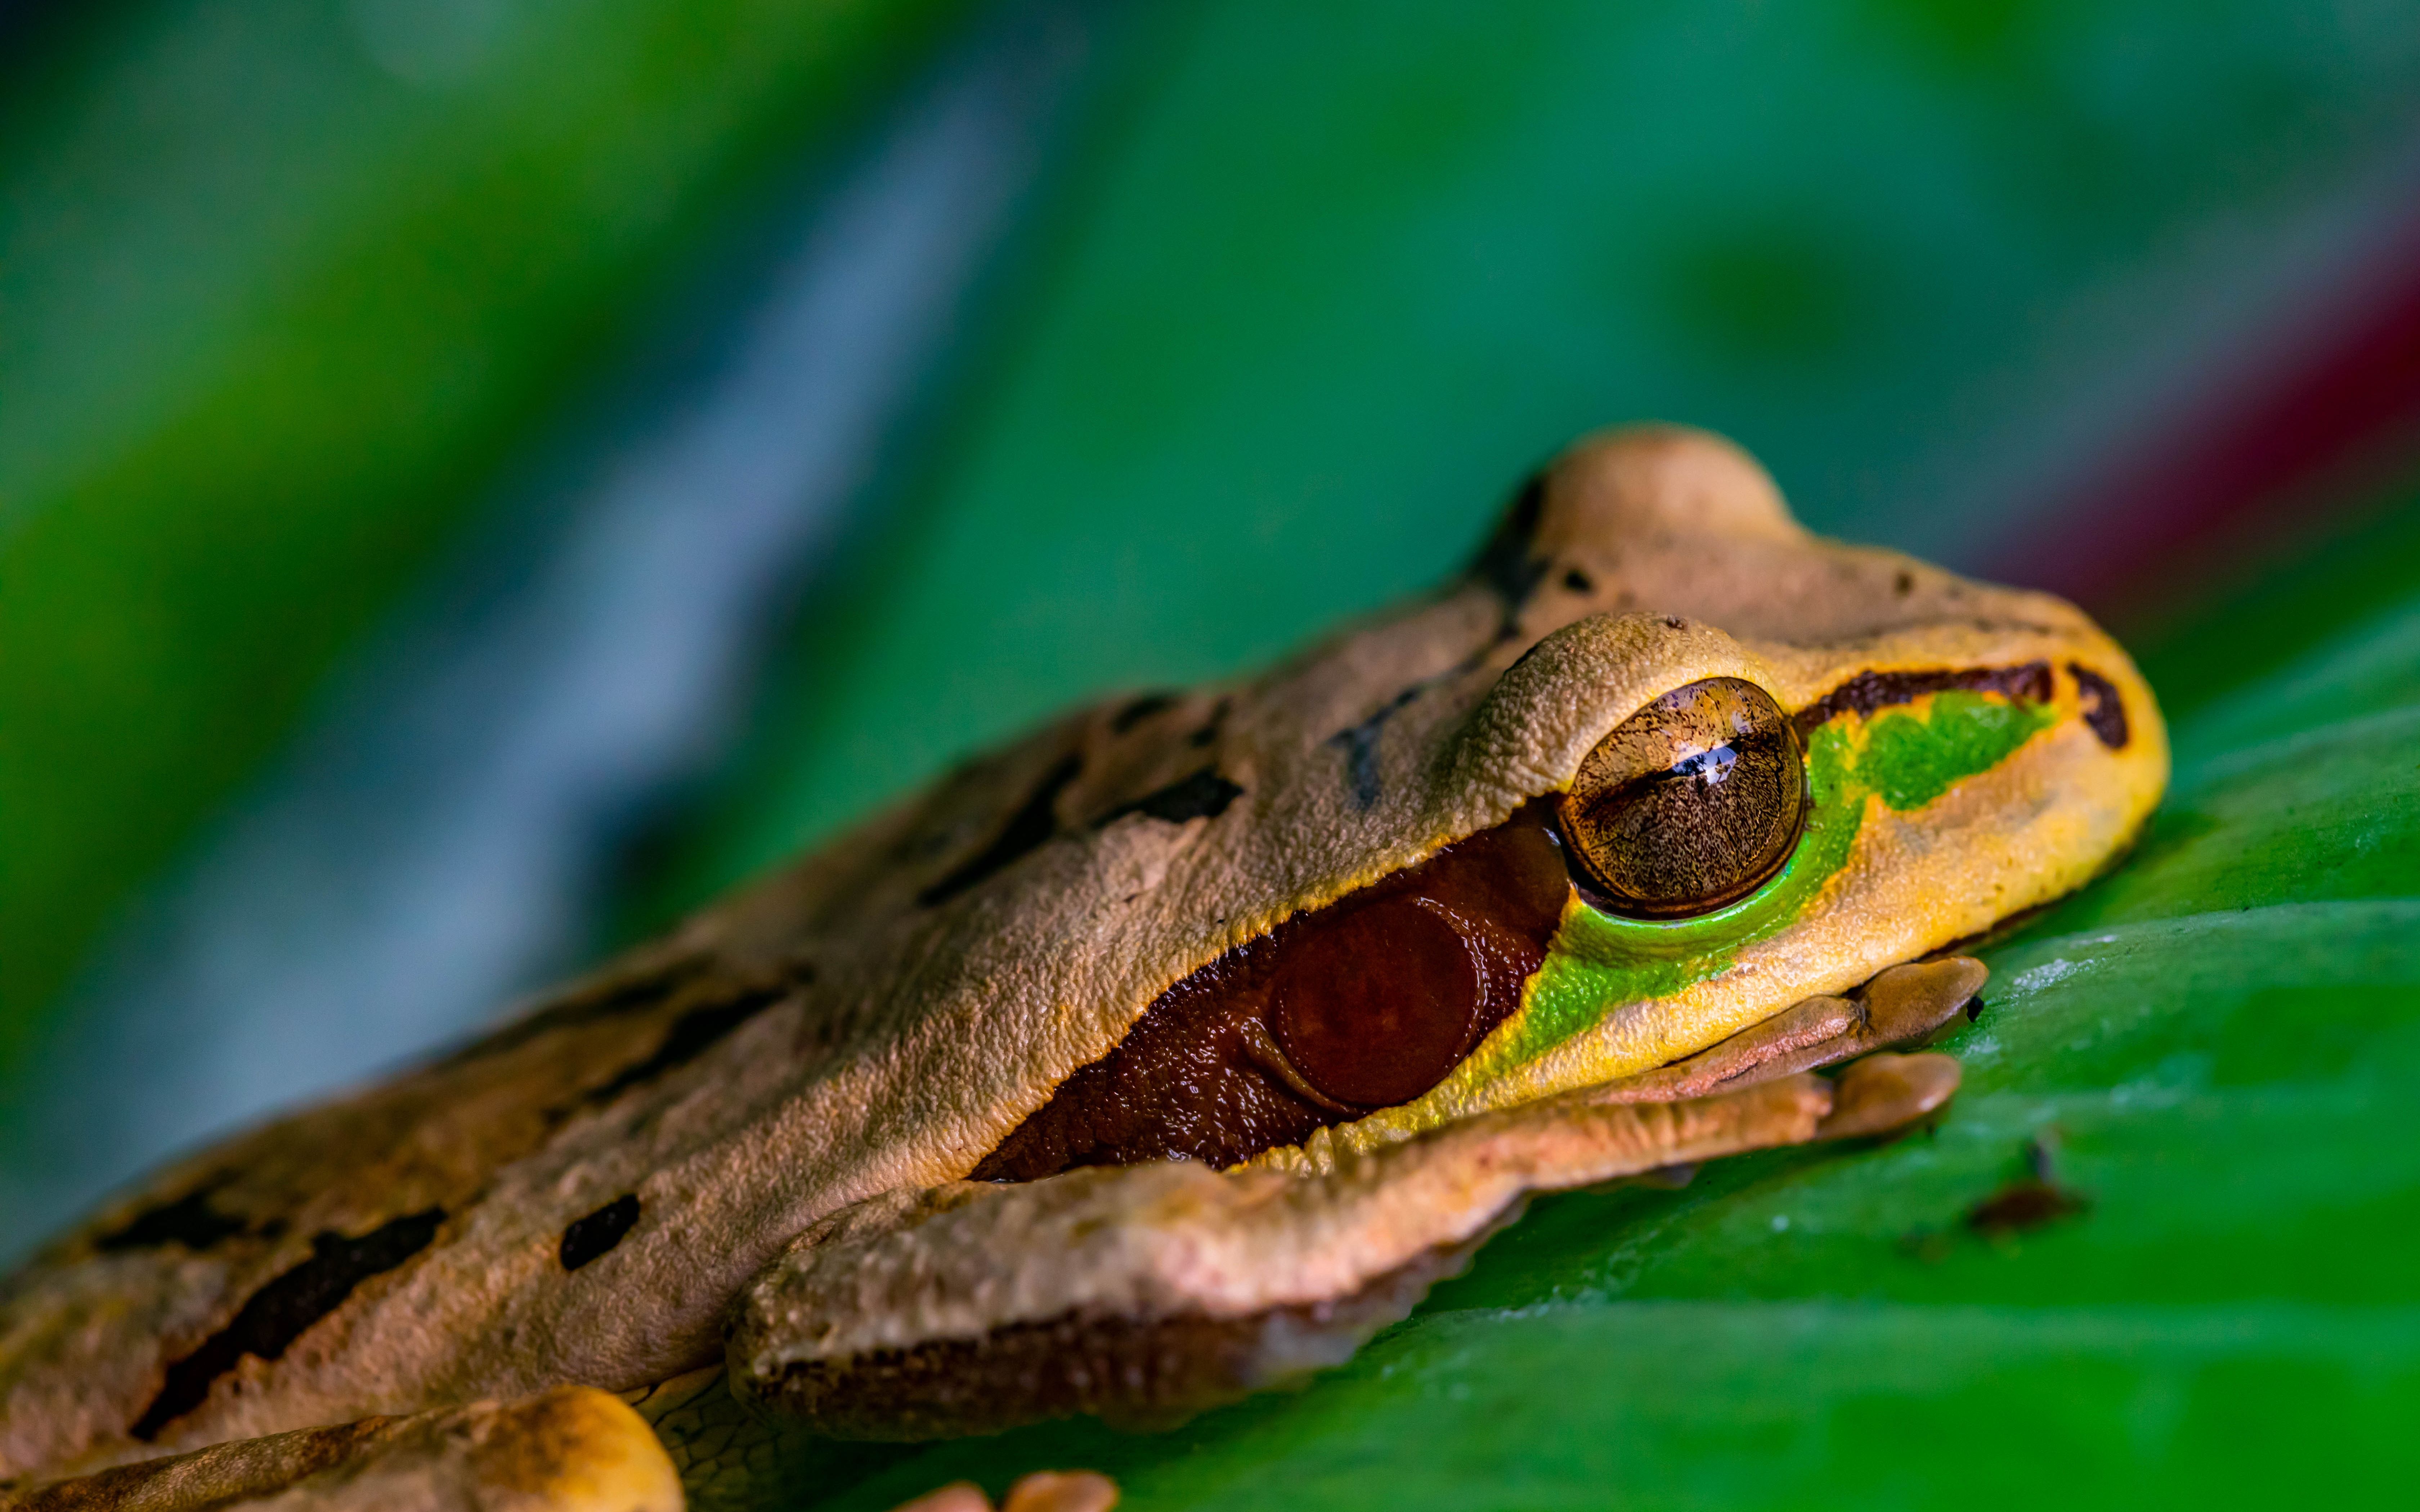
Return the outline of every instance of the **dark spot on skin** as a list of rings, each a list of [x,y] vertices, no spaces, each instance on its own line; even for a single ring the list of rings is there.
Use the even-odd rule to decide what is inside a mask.
[[[578,989],[519,1020],[506,1024],[438,1061],[438,1068],[452,1067],[514,1050],[552,1030],[571,1028],[656,1008],[714,965],[710,957],[686,956],[633,975]]]
[[[2081,665],[2070,662],[2067,669],[2075,679],[2084,707],[2084,720],[2103,745],[2112,751],[2123,749],[2130,739],[2130,730],[2120,693],[2111,682]]]
[[[1567,570],[1562,578],[1562,586],[1572,594],[1585,595],[1594,593],[1593,580],[1581,569],[1575,567]]]
[[[1208,720],[1188,737],[1188,744],[1197,748],[1205,748],[1215,744],[1218,739],[1232,706],[1232,699],[1222,698],[1214,707]]]
[[[594,1211],[571,1222],[564,1231],[559,1249],[560,1261],[566,1272],[574,1272],[612,1251],[637,1223],[641,1207],[636,1194],[626,1194]]]
[[[1678,617],[1667,617],[1663,622],[1668,628],[1677,631],[1686,629],[1687,623],[1684,619]]]
[[[1081,769],[1081,756],[1070,753],[1053,765],[988,846],[921,892],[917,901],[929,908],[959,896],[1048,841],[1057,831],[1056,802],[1062,792],[1076,779]]]
[[[795,988],[791,982],[750,986],[723,999],[690,1009],[675,1019],[655,1050],[585,1095],[584,1103],[604,1103],[628,1088],[652,1080],[698,1057],[755,1014],[788,996]]]
[[[1914,592],[1915,580],[1913,574],[1904,570],[1896,573],[1894,583],[1894,593],[1896,596],[1905,597]]]
[[[1356,807],[1365,811],[1376,803],[1383,791],[1375,757],[1386,722],[1430,690],[1467,675],[1484,664],[1490,655],[1508,639],[1517,639],[1517,631],[1508,623],[1504,629],[1450,669],[1414,683],[1362,720],[1328,737],[1324,744],[1342,748],[1346,757],[1346,775]],[[1539,649],[1532,644],[1512,665],[1517,666]]]
[[[2052,677],[2049,663],[2040,661],[2006,668],[1860,673],[1792,715],[1792,723],[1803,741],[1821,726],[1846,713],[1868,718],[1880,708],[1909,702],[1925,694],[1953,689],[1998,693],[2011,700],[2045,703],[2052,699]]]
[[[250,1297],[228,1324],[168,1367],[161,1392],[128,1431],[137,1441],[152,1442],[166,1426],[202,1403],[216,1379],[235,1367],[245,1354],[274,1362],[311,1325],[341,1306],[362,1282],[399,1267],[432,1242],[446,1213],[434,1208],[393,1220],[356,1239],[328,1231],[313,1238],[313,1255],[267,1283]]]
[[[1155,692],[1136,697],[1114,713],[1109,722],[1112,733],[1123,734],[1151,717],[1174,705],[1179,701],[1176,695],[1165,692]]]
[[[1180,825],[1194,819],[1209,819],[1220,816],[1244,789],[1207,767],[1137,800],[1112,810],[1098,822],[1102,827],[1130,814],[1138,813],[1168,823]]]
[[[1386,722],[1421,695],[1433,684],[1424,682],[1405,689],[1363,720],[1329,737],[1326,743],[1342,748],[1345,755],[1347,778],[1357,808],[1365,810],[1376,804],[1382,791],[1376,760],[1379,740]]]
[[[198,1253],[250,1231],[245,1220],[219,1212],[209,1203],[209,1189],[204,1187],[175,1200],[144,1210],[124,1226],[93,1241],[95,1249],[105,1253],[163,1247],[173,1243]]]
[[[1517,618],[1551,565],[1534,555],[1535,536],[1542,517],[1547,474],[1543,469],[1524,481],[1497,528],[1471,563],[1468,575],[1487,584],[1503,602],[1506,625]]]

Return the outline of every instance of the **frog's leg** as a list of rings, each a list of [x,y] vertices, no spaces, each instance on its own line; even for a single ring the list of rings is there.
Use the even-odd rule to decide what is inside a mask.
[[[982,1432],[1078,1412],[1147,1427],[1343,1361],[1374,1331],[1406,1315],[1435,1279],[1452,1273],[1535,1192],[1579,1187],[1761,1148],[1890,1131],[1931,1114],[1955,1091],[1959,1070],[1947,1057],[1874,1055],[1834,1082],[1799,1072],[1714,1095],[1667,1102],[1623,1102],[1596,1088],[1469,1119],[1307,1175],[1266,1166],[1218,1171],[1188,1162],[1083,1168],[1024,1184],[965,1183],[862,1202],[799,1238],[744,1294],[730,1335],[731,1386],[753,1404],[835,1438],[911,1439]]]
[[[1956,956],[1886,968],[1847,996],[1810,997],[1683,1060],[1606,1086],[1601,1094],[1625,1102],[1657,1102],[1713,1094],[1793,1072],[1821,1069],[1886,1047],[1914,1045],[1925,1041],[1974,1003],[1990,972],[1972,957]]]
[[[5,1512],[225,1512],[274,1503],[275,1512],[364,1512],[408,1506],[417,1512],[682,1512],[683,1497],[674,1465],[643,1418],[619,1398],[590,1387],[565,1386],[508,1403],[489,1402],[228,1443],[0,1495]]]

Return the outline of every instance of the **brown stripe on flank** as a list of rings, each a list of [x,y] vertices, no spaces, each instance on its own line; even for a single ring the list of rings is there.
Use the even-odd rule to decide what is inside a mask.
[[[1909,702],[1923,695],[1953,689],[1998,693],[2009,699],[2047,704],[2054,696],[2051,665],[2040,660],[2011,667],[1860,673],[1793,715],[1792,722],[1803,742],[1819,727],[1846,713],[1867,717],[1881,708]]]
[[[313,1324],[343,1304],[362,1283],[400,1266],[432,1243],[446,1213],[434,1208],[395,1219],[357,1239],[332,1231],[314,1236],[312,1257],[288,1269],[251,1294],[228,1324],[167,1367],[163,1386],[151,1404],[127,1431],[135,1440],[153,1443],[167,1425],[203,1403],[216,1379],[235,1369],[246,1353],[273,1363]]]

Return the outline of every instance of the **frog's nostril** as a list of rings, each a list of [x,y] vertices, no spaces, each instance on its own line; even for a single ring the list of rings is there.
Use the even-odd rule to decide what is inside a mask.
[[[1372,1108],[1406,1102],[1434,1087],[1470,1048],[1485,1002],[1485,980],[1480,954],[1449,911],[1426,898],[1400,896],[1376,902],[1335,920],[1309,949],[1298,949],[1272,984],[1269,1013],[1272,1030],[1289,1060],[1316,1089],[1339,1102]]]

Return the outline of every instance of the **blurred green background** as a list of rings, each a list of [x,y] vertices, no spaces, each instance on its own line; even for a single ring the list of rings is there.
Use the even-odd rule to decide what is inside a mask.
[[[2134,866],[2003,952],[1972,1091],[1936,1140],[1859,1158],[1776,1157],[1671,1193],[1559,1200],[1338,1379],[1150,1441],[1074,1428],[827,1469],[862,1504],[1055,1457],[1115,1464],[1140,1504],[1732,1505],[2268,1497],[2412,1470],[2392,1431],[2420,1402],[2420,1317],[2410,1278],[2420,1181],[2397,1119],[2413,1091],[2413,610],[2420,576],[2403,307],[2420,174],[2420,16],[2394,5],[1953,3],[1579,5],[599,0],[116,0],[17,10],[0,25],[0,1191],[8,1252],[176,1143],[475,1024],[507,994],[650,926],[1074,697],[1227,672],[1450,571],[1524,471],[1581,429],[1646,415],[1714,426],[1760,454],[1810,524],[1986,572],[2099,562],[2090,606],[2130,637],[2180,721],[2180,794]],[[637,456],[664,527],[534,652],[482,615],[581,555]],[[725,528],[688,503],[760,473],[807,513],[738,616],[668,548]],[[597,674],[598,717],[555,741],[615,774],[577,810],[497,802],[502,766],[541,790],[554,767],[490,741],[579,665]],[[574,856],[543,880],[473,875],[361,817],[411,801]],[[2088,1216],[1992,1242],[1957,1223],[2048,1127]],[[769,406],[736,359],[777,327],[794,243],[831,385]],[[971,251],[908,293],[871,294],[901,255],[841,234],[894,199]],[[613,701],[703,674],[731,685],[675,750],[606,717]],[[2285,461],[2195,494],[2187,462],[2268,425]],[[381,711],[428,707],[409,748],[481,752],[433,786]],[[167,1045],[210,1044],[249,1080],[163,1080]],[[2287,433],[2351,383],[2361,424]],[[649,437],[723,434],[724,471]],[[909,376],[851,387],[856,341]],[[714,657],[649,661],[693,630]],[[338,930],[304,905],[358,894]],[[656,626],[628,648],[584,625]],[[309,992],[276,988],[314,950]]]

